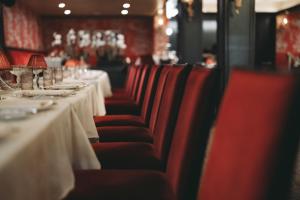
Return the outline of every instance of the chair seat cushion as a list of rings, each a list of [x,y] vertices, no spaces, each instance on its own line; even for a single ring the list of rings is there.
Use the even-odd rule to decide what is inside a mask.
[[[133,115],[108,115],[106,116],[94,116],[94,120],[97,127],[102,126],[125,126],[129,125],[136,126],[146,126],[146,124],[144,120],[139,116]]]
[[[75,189],[67,196],[66,200],[97,200],[101,199],[110,200],[155,200],[176,200],[175,196],[168,181],[166,177],[163,173],[155,171],[141,170],[136,171],[130,170],[82,170],[78,171],[75,171]]]
[[[162,162],[158,159],[156,155],[152,144],[139,142],[109,142],[111,143],[105,142],[107,143],[97,143],[93,144],[93,147],[99,160],[101,164],[104,169],[147,169],[162,170]]]
[[[105,126],[103,127],[97,127],[98,132],[100,140],[100,142],[147,142],[152,143],[153,141],[152,135],[151,131],[147,128],[143,127],[129,126]]]
[[[111,100],[105,101],[105,105],[106,111],[108,115],[124,114],[128,114],[139,115],[140,113],[141,108],[140,107],[137,103],[132,100],[128,99],[121,99],[119,100]]]

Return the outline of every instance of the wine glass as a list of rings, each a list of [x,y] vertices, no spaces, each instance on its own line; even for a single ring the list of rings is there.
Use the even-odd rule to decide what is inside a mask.
[[[21,78],[22,74],[25,72],[26,66],[22,65],[12,65],[12,70],[9,72],[17,77],[16,80],[17,81],[16,86],[18,88],[20,88]]]

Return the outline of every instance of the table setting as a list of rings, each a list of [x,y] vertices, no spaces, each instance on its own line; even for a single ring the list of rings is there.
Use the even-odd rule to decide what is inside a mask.
[[[0,188],[1,198],[6,199],[62,199],[74,186],[74,169],[100,169],[101,166],[90,144],[93,139],[98,139],[98,134],[93,119],[93,115],[105,115],[104,97],[101,84],[101,78],[104,72],[96,72],[99,76],[95,76],[94,79],[86,80],[86,76],[68,77],[64,75],[65,68],[57,63],[62,60],[55,58],[45,58],[41,55],[32,55],[26,66],[11,66],[4,54],[0,50],[0,152],[6,152],[0,154]],[[1,78],[3,73],[9,73],[14,79]],[[41,177],[45,178],[42,182],[32,181]],[[88,70],[79,74],[89,73],[95,75],[95,73]],[[52,177],[50,180],[45,177]]]

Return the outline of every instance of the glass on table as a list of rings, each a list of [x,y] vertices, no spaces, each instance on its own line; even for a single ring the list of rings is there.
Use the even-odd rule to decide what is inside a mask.
[[[24,71],[22,75],[21,76],[21,89],[24,90],[32,90],[33,88],[33,70],[29,68],[25,69],[24,70]]]
[[[63,76],[64,71],[63,73],[63,69],[60,65],[60,67],[55,67],[54,72],[54,77],[55,83],[59,83],[62,82],[64,77],[63,78],[64,74]]]
[[[43,71],[43,84],[44,88],[45,88],[49,87],[53,85],[53,69],[49,67],[47,69]]]
[[[11,74],[12,74],[16,76],[16,82],[17,82],[15,86],[16,88],[20,89],[21,87],[21,78],[22,74],[26,71],[27,66],[23,65],[13,65],[12,68],[11,72],[10,70]]]

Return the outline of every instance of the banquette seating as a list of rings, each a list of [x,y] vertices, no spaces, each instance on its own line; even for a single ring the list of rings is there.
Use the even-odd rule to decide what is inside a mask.
[[[162,96],[156,116],[157,120],[155,124],[153,136],[153,143],[137,142],[108,142],[98,143],[93,146],[101,161],[104,169],[100,170],[87,170],[75,171],[75,188],[65,199],[99,199],[114,200],[125,199],[140,200],[230,200],[283,200],[287,199],[289,185],[291,181],[291,174],[299,141],[300,124],[297,122],[300,112],[299,80],[296,76],[253,72],[238,70],[233,70],[226,91],[219,109],[215,107],[215,99],[217,86],[216,77],[217,71],[199,68],[193,68],[189,73],[185,84],[178,80],[183,71],[182,67],[167,67],[162,69],[156,92],[161,92]],[[161,168],[151,167],[151,162],[145,162],[146,158],[149,154],[139,153],[144,151],[142,146],[147,147],[153,155],[160,155],[163,148],[168,149],[165,158],[166,166]],[[182,99],[177,97],[172,90],[177,89],[174,83],[183,84],[184,89]],[[165,104],[174,101],[179,98],[179,110],[177,114]],[[165,120],[171,113],[177,116],[172,131]],[[161,142],[162,134],[154,131],[164,132],[167,128],[171,132],[169,142]],[[169,85],[166,90],[160,87],[160,82],[165,72],[166,76],[163,85]],[[213,131],[210,131],[215,110],[218,111]],[[130,158],[130,155],[140,154],[140,162]],[[106,159],[110,162],[111,166],[106,167]],[[115,165],[123,165],[122,170]],[[133,162],[128,164],[122,164],[122,162]],[[145,166],[137,166],[141,163]]]

